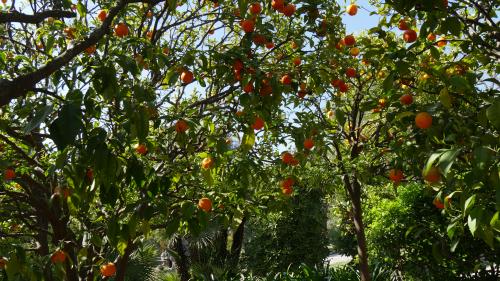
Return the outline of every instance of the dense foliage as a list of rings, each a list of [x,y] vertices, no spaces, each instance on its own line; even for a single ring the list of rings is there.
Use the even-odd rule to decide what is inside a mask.
[[[378,25],[360,34],[347,34],[341,18],[346,13],[354,17],[359,7],[330,0],[255,1],[243,0],[40,0],[2,0],[0,11],[0,153],[0,273],[8,280],[126,280],[150,240],[169,244],[161,249],[172,253],[179,279],[238,276],[240,257],[246,240],[251,247],[245,250],[254,261],[251,270],[262,276],[265,270],[280,271],[290,265],[300,271],[299,264],[317,265],[327,251],[325,233],[324,193],[339,207],[337,222],[353,223],[343,231],[356,238],[356,261],[361,281],[376,279],[368,253],[392,269],[415,277],[417,270],[412,263],[420,264],[426,274],[447,276],[460,273],[468,274],[498,260],[500,237],[500,114],[498,1],[449,0],[371,1],[381,19]],[[384,185],[399,190],[397,195],[382,195],[373,189]],[[263,254],[266,237],[277,242],[272,255]],[[275,230],[266,232],[257,225],[275,225]],[[472,261],[479,256],[484,265]]]

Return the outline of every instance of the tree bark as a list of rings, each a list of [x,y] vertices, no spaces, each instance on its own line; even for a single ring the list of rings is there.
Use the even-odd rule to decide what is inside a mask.
[[[243,243],[245,225],[247,218],[245,215],[235,232],[233,236],[233,241],[231,247],[231,257],[230,264],[233,268],[238,265],[241,251]]]
[[[368,263],[368,254],[367,249],[366,238],[364,229],[362,213],[361,204],[361,187],[358,181],[354,175],[351,183],[350,179],[346,174],[344,177],[344,182],[348,191],[351,200],[353,215],[352,217],[355,228],[356,236],[358,245],[357,250],[359,258],[359,262],[360,278],[361,281],[370,281],[371,279]]]
[[[116,263],[117,265],[117,272],[116,276],[115,281],[121,281],[125,280],[125,276],[126,270],[129,260],[131,253],[132,253],[135,246],[131,240],[129,240],[124,254],[121,258],[120,257]]]
[[[178,273],[181,280],[182,281],[189,281],[190,277],[189,270],[189,263],[188,258],[185,252],[183,241],[182,237],[178,237],[177,239],[176,237],[174,248],[178,255],[178,258],[176,258],[176,269]]]

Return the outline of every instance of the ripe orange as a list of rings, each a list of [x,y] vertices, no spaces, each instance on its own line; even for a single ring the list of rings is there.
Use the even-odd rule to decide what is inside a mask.
[[[234,73],[234,77],[236,81],[241,81],[242,77],[242,75],[241,77],[242,71],[240,70],[234,70],[233,73]]]
[[[432,184],[437,183],[441,180],[441,175],[439,169],[436,167],[431,167],[424,176],[424,180]]]
[[[242,70],[244,68],[244,64],[243,63],[240,59],[236,59],[233,63],[233,69],[236,70]]]
[[[304,90],[305,91],[307,86],[306,83],[302,82],[302,84],[301,82],[299,86],[300,90]]]
[[[273,90],[272,87],[267,80],[263,80],[262,83],[261,87],[259,91],[259,94],[262,96],[266,96],[272,94]]]
[[[66,257],[66,256],[65,252],[61,250],[57,250],[52,254],[50,258],[52,263],[63,263],[65,261]]]
[[[399,183],[404,177],[403,172],[401,170],[397,169],[391,169],[389,172],[389,176],[390,180],[394,182],[395,183]]]
[[[355,47],[350,50],[350,54],[355,57],[359,55],[360,51],[360,49],[356,47]]]
[[[213,167],[215,163],[214,159],[212,157],[208,156],[209,157],[204,158],[201,163],[201,167],[206,170],[213,168]]]
[[[404,105],[409,105],[413,103],[413,98],[411,94],[405,94],[400,97],[400,103]]]
[[[280,10],[284,8],[284,0],[272,0],[271,4],[272,8],[276,10]]]
[[[254,83],[250,82],[248,83],[243,87],[243,91],[246,93],[250,93],[253,92],[254,88],[253,84]]]
[[[147,154],[148,150],[146,146],[147,145],[142,144],[138,144],[135,149],[138,154],[143,155]]]
[[[291,153],[287,152],[283,152],[281,156],[281,159],[284,164],[290,164],[294,163],[295,159],[295,158]]]
[[[445,37],[441,37],[437,42],[438,47],[443,47],[447,45],[447,41]]]
[[[7,180],[11,180],[15,178],[16,176],[15,171],[13,169],[9,168],[5,170],[4,175],[4,179]]]
[[[66,35],[68,38],[73,39],[75,37],[74,34],[76,30],[74,30],[76,29],[71,27],[67,27],[63,29],[63,31]]]
[[[101,266],[100,269],[101,275],[105,277],[110,277],[116,274],[116,268],[115,264],[111,262]]]
[[[191,83],[194,79],[194,76],[192,72],[188,70],[183,70],[180,77],[183,83],[187,84]]]
[[[272,42],[267,42],[269,43],[265,43],[267,44],[265,45],[267,49],[273,49],[275,46],[276,45]]]
[[[344,37],[344,44],[347,46],[351,46],[355,45],[356,41],[354,36],[352,35],[348,35]]]
[[[416,41],[417,39],[417,32],[414,30],[406,30],[403,35],[403,38],[406,43],[411,43]]]
[[[290,196],[293,192],[293,187],[288,187],[290,188],[282,188],[282,193],[287,196]]]
[[[255,27],[255,25],[254,21],[247,19],[240,21],[240,26],[241,26],[245,33],[250,33],[254,31]]]
[[[294,4],[290,4],[290,3],[285,6],[284,6],[283,10],[283,14],[288,17],[291,17],[296,11],[296,6]]]
[[[93,173],[93,169],[89,168],[86,171],[86,179],[91,182],[92,180],[93,182],[93,177],[94,177]]]
[[[186,132],[189,128],[189,126],[185,120],[180,119],[180,120],[177,121],[175,125],[175,129],[177,133],[182,133]]]
[[[5,269],[6,265],[7,265],[8,261],[6,258],[2,257],[0,257],[0,269]]]
[[[297,66],[301,65],[301,59],[300,57],[296,57],[293,59],[293,63],[296,67]]]
[[[408,25],[406,21],[402,19],[402,20],[399,21],[398,26],[399,29],[405,31],[409,29]]]
[[[255,120],[253,124],[252,123],[252,128],[255,130],[262,130],[260,129],[264,128],[265,122],[261,117],[257,116],[256,118],[255,116]]]
[[[343,81],[342,80],[339,86],[339,91],[343,93],[347,92],[349,90],[349,86]]]
[[[350,78],[352,78],[356,77],[356,73],[357,74],[355,69],[353,68],[348,68],[346,71],[346,76]]]
[[[383,99],[379,99],[378,102],[378,107],[380,108],[384,108],[386,105],[386,100],[382,98]]]
[[[147,18],[152,18],[153,16],[153,12],[150,10],[149,10],[146,15]]]
[[[198,207],[204,211],[205,212],[210,212],[212,208],[212,202],[209,198],[203,197],[205,198],[201,198],[198,203]]]
[[[351,16],[353,16],[357,14],[358,10],[358,9],[357,5],[353,4],[352,4],[347,7],[346,12]]]
[[[96,49],[96,45],[93,45],[87,48],[86,49],[85,51],[87,55],[93,55],[91,54],[95,53]]]
[[[334,79],[331,81],[331,85],[336,88],[338,88],[341,84],[343,81],[339,79]]]
[[[280,81],[281,81],[282,84],[286,85],[290,85],[292,82],[292,77],[288,74],[282,76]]]
[[[312,139],[308,138],[306,139],[305,139],[303,144],[305,149],[310,150],[314,147],[314,141]]]
[[[257,45],[264,45],[267,41],[266,37],[264,35],[260,34],[255,34],[252,39],[256,46]]]
[[[290,177],[286,179],[281,182],[281,186],[284,190],[285,189],[289,188],[293,186],[295,182],[293,178]]]
[[[100,10],[97,16],[97,17],[102,23],[107,17],[107,11],[105,10]]]
[[[302,99],[307,95],[307,91],[303,90],[299,90],[298,93],[298,97]]]
[[[435,41],[436,39],[436,35],[433,33],[429,33],[427,37],[428,40],[431,41]]]
[[[260,14],[262,10],[261,4],[257,2],[251,4],[249,9],[250,13],[255,14]]]
[[[336,49],[338,50],[342,50],[344,48],[345,44],[345,40],[342,38],[335,46]]]
[[[436,208],[440,209],[444,209],[444,205],[442,201],[438,198],[437,197],[433,200],[433,204],[434,204]]]
[[[420,112],[422,113],[418,113],[415,118],[415,123],[418,128],[422,129],[426,129],[432,126],[432,117],[429,113],[425,112]]]
[[[120,23],[116,25],[115,24],[114,31],[116,36],[121,38],[125,37],[129,34],[129,30],[127,25],[124,23]]]

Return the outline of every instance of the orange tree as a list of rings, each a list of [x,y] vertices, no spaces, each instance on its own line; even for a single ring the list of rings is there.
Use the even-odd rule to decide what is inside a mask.
[[[467,6],[465,1],[459,1],[448,8],[448,1],[388,1],[388,5],[381,5],[380,13],[389,17],[383,18],[379,26],[369,30],[369,34],[360,38],[340,35],[323,43],[331,46],[316,53],[315,59],[319,66],[305,71],[310,75],[308,84],[316,94],[309,97],[304,105],[309,109],[298,116],[304,124],[315,124],[320,134],[315,136],[305,127],[288,132],[296,138],[297,148],[307,150],[311,138],[325,146],[318,149],[336,169],[336,173],[343,177],[344,185],[352,204],[352,216],[357,236],[362,280],[370,280],[369,276],[361,208],[362,187],[379,183],[382,175],[396,184],[405,181],[427,182],[429,189],[436,190],[434,204],[448,219],[449,246],[452,251],[457,247],[465,228],[494,249],[498,248],[498,192],[499,188],[498,133],[499,103],[495,45],[494,35],[499,31],[491,17],[497,7],[486,1]],[[466,16],[472,9],[477,18],[470,19]],[[395,34],[389,30],[395,28],[402,30]],[[336,90],[328,88],[328,80]]]
[[[297,88],[304,74],[298,66],[301,62],[299,47],[307,44],[313,48],[319,36],[335,31],[340,22],[338,6],[332,1],[265,1],[165,1],[157,0],[77,1],[6,1],[0,14],[1,45],[0,54],[0,131],[1,167],[4,175],[0,191],[1,209],[1,266],[8,279],[93,280],[114,276],[115,280],[124,280],[131,255],[152,231],[160,229],[168,233],[197,235],[215,220],[227,227],[245,218],[245,214],[279,196],[290,195],[294,189],[277,187],[279,179],[269,178],[258,169],[279,157],[270,151],[279,136],[276,132],[282,121],[280,104],[286,92]],[[186,267],[179,269],[182,280],[190,279]],[[236,244],[231,254],[238,254],[241,246]],[[298,154],[289,164],[297,165]],[[271,180],[277,188],[269,188]]]
[[[404,3],[389,1],[389,6],[381,7],[380,11],[388,16],[383,26],[391,25],[398,21],[404,21],[418,23],[419,31],[419,40],[410,47],[411,51],[398,58],[396,64],[405,62],[422,73],[422,77],[430,81],[427,87],[420,87],[414,82],[409,86],[428,95],[429,99],[425,103],[426,109],[433,117],[432,126],[427,130],[426,137],[417,142],[419,155],[428,159],[423,167],[424,178],[430,183],[436,184],[433,188],[437,191],[436,205],[439,209],[444,207],[449,222],[447,233],[451,241],[451,250],[457,246],[464,231],[469,231],[473,236],[481,239],[493,249],[498,249],[499,231],[500,187],[498,154],[500,100],[498,93],[499,82],[496,77],[498,72],[498,24],[493,20],[500,4],[490,1],[460,1],[408,1]],[[429,60],[417,64],[421,56],[428,56]],[[441,53],[438,49],[446,50]],[[436,45],[432,44],[436,40]]]

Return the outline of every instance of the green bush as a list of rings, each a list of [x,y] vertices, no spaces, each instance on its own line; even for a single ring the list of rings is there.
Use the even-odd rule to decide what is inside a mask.
[[[470,232],[465,232],[465,240],[460,241],[453,251],[450,240],[447,235],[447,229],[446,212],[436,208],[432,203],[435,195],[432,190],[426,190],[423,186],[416,184],[397,187],[397,194],[391,196],[386,193],[382,195],[372,192],[365,207],[367,241],[371,259],[381,262],[385,268],[390,269],[397,275],[404,276],[404,280],[454,280],[459,276],[463,279],[480,269],[484,269],[488,265],[493,265],[492,261],[498,260],[498,251],[492,250],[483,242],[470,236]]]
[[[243,261],[243,266],[246,271],[258,276],[265,276],[269,273],[285,272],[289,269],[293,271],[303,264],[313,267],[322,265],[323,261],[328,254],[328,238],[326,225],[327,221],[327,210],[323,192],[317,189],[299,191],[290,199],[288,208],[281,211],[253,217],[246,228]]]

